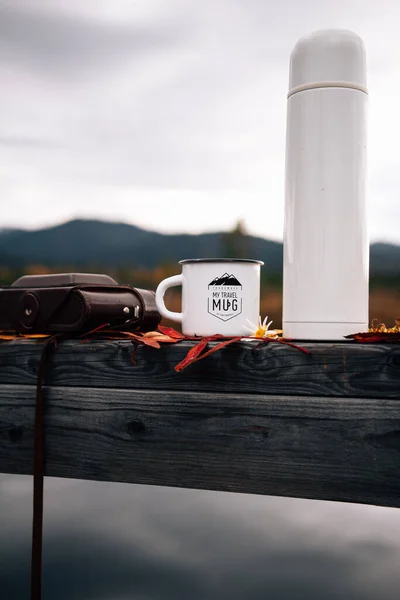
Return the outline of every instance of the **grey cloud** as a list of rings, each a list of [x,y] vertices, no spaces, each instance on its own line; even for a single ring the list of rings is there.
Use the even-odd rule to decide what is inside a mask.
[[[31,148],[35,149],[46,148],[44,149],[59,147],[54,141],[38,138],[33,138],[18,136],[9,136],[0,134],[0,146],[3,146],[13,148]]]
[[[273,125],[268,123],[266,105],[271,102],[264,87],[253,89],[259,70],[266,71],[270,80],[276,77],[276,71],[271,70],[277,58],[269,56],[266,48],[273,44],[272,36],[259,35],[260,29],[255,26],[252,44],[246,38],[251,13],[237,5],[230,18],[226,19],[228,7],[224,2],[215,5],[206,1],[202,6],[191,5],[190,10],[181,5],[182,15],[177,9],[178,3],[171,2],[172,8],[168,23],[162,20],[164,36],[173,33],[175,48],[182,48],[171,56],[162,52],[146,69],[146,62],[154,50],[144,47],[132,63],[132,51],[125,56],[125,70],[120,79],[113,78],[112,90],[107,87],[106,76],[109,65],[102,64],[104,84],[93,93],[88,90],[85,81],[70,100],[67,95],[56,99],[59,115],[60,136],[68,139],[66,145],[71,151],[49,160],[58,162],[49,171],[48,164],[41,163],[47,178],[63,177],[70,180],[140,186],[163,187],[230,188],[253,181],[269,158],[263,140],[273,138]],[[241,144],[236,141],[243,131],[249,140],[245,158]],[[238,81],[242,81],[241,93],[248,87],[244,98],[236,100]],[[151,82],[141,86],[141,74],[149,71]],[[48,31],[49,24],[44,25],[42,12],[38,38],[42,39],[41,27]],[[182,41],[181,21],[185,21],[186,32],[185,45]],[[66,26],[67,45],[72,43],[71,29]],[[43,103],[50,102],[51,90],[43,98]],[[24,47],[20,32],[14,38]],[[26,100],[16,100],[14,111]],[[51,59],[55,64],[61,57],[56,53]],[[243,29],[240,25],[240,15],[244,12]],[[145,65],[138,75],[138,67],[141,62]],[[95,26],[100,42],[101,29]],[[43,61],[39,51],[35,60]],[[37,111],[44,111],[39,103]],[[60,17],[58,27],[64,24]],[[76,114],[80,122],[75,124]],[[47,66],[44,58],[42,68]]]
[[[116,62],[121,63],[134,59],[140,60],[142,54],[160,51],[171,46],[176,46],[184,31],[178,25],[165,28],[160,25],[150,29],[145,29],[141,26],[131,22],[124,25],[109,23],[94,18],[64,13],[56,10],[13,6],[0,6],[0,60],[22,67],[27,70],[58,80],[68,77],[91,76],[98,73],[100,69],[110,69]]]
[[[132,187],[132,197],[140,193],[140,188],[177,188],[209,190],[238,189],[262,190],[272,201],[282,201],[287,87],[289,56],[296,39],[314,29],[326,27],[349,27],[367,36],[366,42],[371,46],[371,75],[385,63],[384,77],[376,79],[375,88],[382,89],[381,106],[385,106],[385,80],[389,90],[390,72],[395,76],[398,37],[396,27],[387,34],[390,14],[395,25],[399,11],[391,0],[382,0],[381,5],[365,0],[322,2],[315,0],[283,0],[278,3],[268,0],[144,0],[115,2],[114,16],[107,18],[106,3],[59,0],[9,0],[0,4],[0,73],[1,77],[0,114],[3,135],[1,184],[11,190],[24,183],[34,193],[42,185],[64,186],[65,181],[79,189],[84,185]],[[387,111],[374,109],[376,128],[385,133],[377,144],[376,163],[390,162],[384,156],[394,155],[390,141],[390,132],[396,107]],[[372,185],[377,204],[388,205],[390,193],[397,194],[397,181],[380,174]],[[393,228],[393,220],[382,216],[381,230]]]
[[[126,23],[108,23],[79,13],[78,2],[75,14],[41,9],[8,8],[0,22],[0,36],[33,73],[39,71],[60,80],[66,76],[77,77],[84,72],[89,77],[102,72],[101,85],[91,89],[83,79],[74,94],[54,98],[60,116],[54,122],[70,151],[50,160],[56,161],[51,170],[42,161],[43,177],[136,186],[196,188],[231,188],[266,185],[268,177],[267,165],[275,169],[274,160],[277,153],[283,155],[285,123],[285,96],[289,53],[303,22],[306,32],[329,9],[314,0],[309,0],[309,11],[295,0],[286,0],[278,6],[259,0],[240,2],[204,0],[200,3],[170,0],[166,11],[159,6],[159,15],[146,27],[129,17],[129,3],[121,3],[121,13],[127,13]],[[43,106],[51,102],[52,90],[42,95]],[[15,98],[14,111],[27,100]],[[43,107],[39,102],[36,110],[43,114]],[[109,73],[112,77],[111,85],[106,79]]]

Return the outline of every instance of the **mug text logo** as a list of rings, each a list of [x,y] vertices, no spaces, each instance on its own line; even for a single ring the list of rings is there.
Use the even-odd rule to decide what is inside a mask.
[[[242,310],[242,285],[233,274],[225,273],[221,276],[213,279],[208,286],[208,313],[223,321],[227,321],[241,314]]]

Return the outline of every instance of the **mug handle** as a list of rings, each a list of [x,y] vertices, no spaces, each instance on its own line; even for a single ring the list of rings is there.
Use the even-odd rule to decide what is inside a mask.
[[[164,301],[164,296],[167,289],[174,286],[182,285],[183,281],[183,274],[173,276],[169,277],[162,281],[161,281],[156,290],[156,294],[155,299],[157,308],[160,314],[164,317],[177,322],[182,322],[182,313],[176,312],[171,311],[166,308]]]

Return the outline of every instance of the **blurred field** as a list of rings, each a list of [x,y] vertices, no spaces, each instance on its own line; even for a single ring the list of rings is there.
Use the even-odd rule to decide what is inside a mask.
[[[372,288],[370,291],[370,322],[375,318],[389,326],[394,324],[395,319],[400,318],[400,288]],[[261,313],[262,317],[268,316],[273,322],[274,327],[281,328],[282,322],[282,289],[279,287],[265,286],[261,294]],[[168,290],[166,297],[166,304],[170,310],[176,311],[180,311],[180,292],[175,290]]]
[[[377,319],[389,326],[394,324],[395,319],[400,318],[400,277],[395,277],[381,278],[371,278],[370,285],[370,321]],[[113,277],[120,283],[154,290],[159,282],[165,278],[175,274],[179,271],[176,264],[165,264],[151,270],[145,269],[105,269],[100,265],[92,265],[84,271],[95,273],[107,273]],[[261,314],[264,318],[267,314],[273,321],[273,327],[281,328],[282,322],[282,287],[280,277],[276,276],[268,279],[264,273],[261,289]],[[30,265],[21,270],[15,270],[0,266],[0,284],[7,285],[23,274],[41,274],[61,272],[73,272],[77,269],[72,265],[65,265],[54,269],[43,265]],[[181,304],[179,287],[167,291],[166,302],[168,309],[179,312]],[[177,324],[173,325],[178,328]]]

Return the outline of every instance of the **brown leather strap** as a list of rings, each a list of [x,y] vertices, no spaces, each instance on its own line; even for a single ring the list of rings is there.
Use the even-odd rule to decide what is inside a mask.
[[[53,344],[57,342],[57,338],[62,337],[56,335],[46,340],[42,353],[37,374],[36,401],[34,431],[34,459],[33,502],[32,548],[31,563],[31,600],[41,600],[42,596],[42,562],[43,518],[44,456],[44,408],[43,381],[46,363],[48,357]]]

